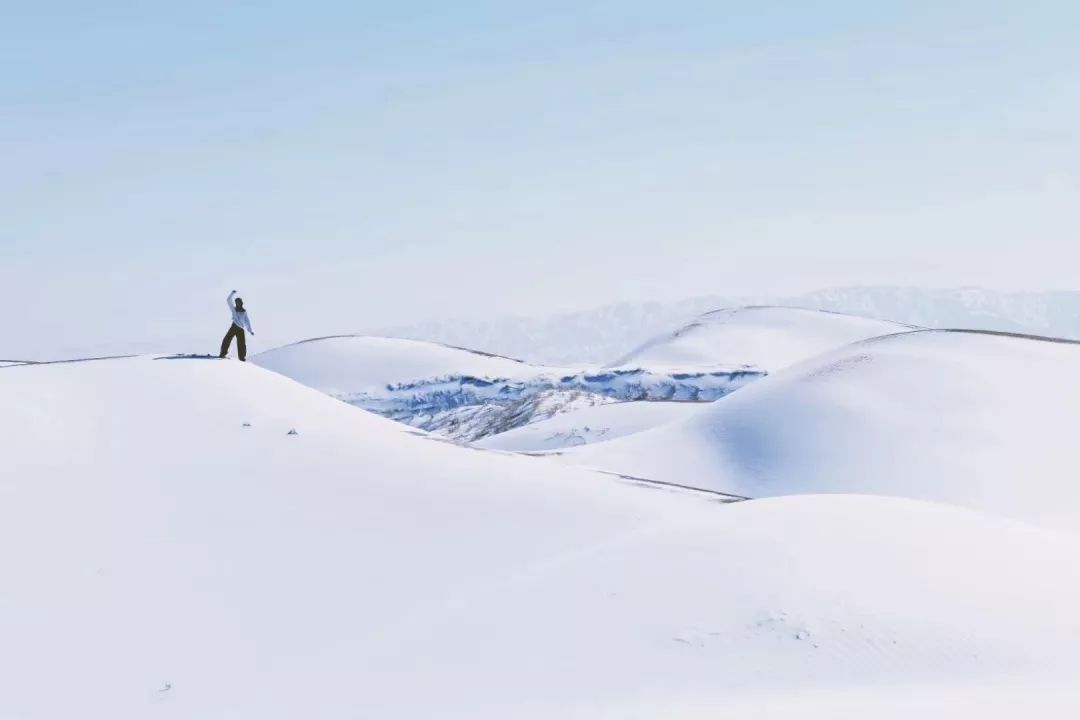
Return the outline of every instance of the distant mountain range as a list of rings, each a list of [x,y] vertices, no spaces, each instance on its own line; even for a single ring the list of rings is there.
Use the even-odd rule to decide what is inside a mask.
[[[538,363],[561,364],[587,362],[607,364],[654,336],[668,331],[710,310],[752,304],[776,304],[842,312],[934,328],[966,328],[1020,332],[1080,339],[1080,292],[1002,292],[978,288],[937,289],[893,286],[831,288],[789,297],[764,296],[748,297],[714,295],[673,302],[620,303],[584,311],[543,317],[501,317],[480,321],[445,320],[371,329],[372,334],[428,340],[498,353]]]

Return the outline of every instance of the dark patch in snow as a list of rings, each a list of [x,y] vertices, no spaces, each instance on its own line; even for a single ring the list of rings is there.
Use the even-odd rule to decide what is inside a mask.
[[[489,380],[470,376],[463,376],[459,381],[462,386],[472,386],[484,388],[494,386],[498,381]]]
[[[713,495],[722,498],[721,502],[728,503],[751,500],[752,498],[725,492],[667,481],[655,480],[628,475],[620,473],[601,470],[595,470],[603,474],[610,475],[632,483],[647,487],[669,488]]]
[[[176,354],[172,355],[161,356],[153,358],[156,360],[215,360],[222,359],[218,355],[206,354]]]

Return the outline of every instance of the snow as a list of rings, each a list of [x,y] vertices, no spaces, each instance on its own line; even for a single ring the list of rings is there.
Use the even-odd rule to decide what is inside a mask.
[[[936,694],[995,685],[1038,700],[1070,687],[1077,676],[1080,588],[1077,536],[961,508],[894,498],[809,495],[724,504],[706,495],[637,485],[544,458],[484,452],[439,443],[249,363],[141,358],[0,369],[0,496],[0,716],[44,718],[462,718],[733,717],[726,709],[761,705],[788,718],[813,716],[812,707],[776,708],[787,698],[825,698],[814,706]]]
[[[883,494],[947,502],[1052,524],[1080,528],[1080,486],[1074,480],[1080,457],[1075,428],[1080,427],[1080,384],[1075,380],[1080,361],[1080,345],[1013,336],[968,332],[922,331],[880,338],[852,345],[773,375],[723,399],[688,420],[601,445],[572,450],[562,458],[630,475],[756,497],[813,492],[849,492]]]
[[[762,376],[762,372],[740,368],[715,367],[692,371],[627,367],[615,369],[559,368],[531,365],[464,349],[410,340],[349,336],[314,339],[261,353],[253,361],[339,399],[406,424],[465,443],[585,404],[596,404],[604,400],[644,400],[712,401]]]
[[[535,398],[546,395],[594,398],[585,404],[596,405],[602,400],[711,402],[765,375],[768,371],[811,355],[867,337],[910,329],[901,325],[866,318],[794,308],[752,307],[709,312],[678,330],[662,334],[608,368],[540,366],[452,346],[414,340],[353,335],[318,338],[263,352],[253,358],[254,362],[342,400],[409,425],[461,443],[469,443],[575,409],[574,403],[555,402],[557,410],[544,412]],[[636,432],[682,414],[679,409],[615,410],[594,423],[591,416],[527,431],[486,447],[509,449],[557,449]],[[535,417],[528,413],[535,404]]]
[[[867,338],[910,330],[910,326],[858,316],[789,307],[760,306],[732,308],[710,312],[673,332],[661,334],[614,362],[611,366],[640,365],[654,367],[698,368],[737,364],[773,371],[820,353]]]
[[[547,451],[611,440],[688,417],[706,407],[705,403],[640,401],[608,404],[576,410],[481,439],[472,444],[480,448],[519,452]]]

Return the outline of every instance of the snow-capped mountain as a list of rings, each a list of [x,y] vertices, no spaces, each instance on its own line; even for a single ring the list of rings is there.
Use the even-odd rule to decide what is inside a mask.
[[[1003,292],[978,288],[934,289],[887,286],[883,287],[857,287],[825,289],[799,296],[794,305],[838,311],[897,321],[932,328],[961,328],[1033,334],[1055,337],[1080,339],[1080,292]]]
[[[241,719],[378,717],[390,720],[711,717],[904,717],[921,707],[961,709],[966,716],[998,717],[1045,710],[1075,715],[1080,627],[1080,542],[1076,536],[952,506],[883,497],[814,495],[725,503],[713,495],[631,482],[542,458],[469,450],[433,441],[249,363],[211,359],[141,358],[0,368],[0,475],[4,499],[0,515],[0,715],[41,720],[224,717]],[[1068,492],[1049,493],[1030,465],[1047,446],[1031,432],[1016,437],[1007,466],[1035,504],[1067,506]],[[964,388],[937,398],[968,421],[983,412],[973,440],[995,416]],[[864,435],[822,445],[820,456],[850,450]],[[1000,347],[964,349],[960,358],[996,353]],[[807,436],[806,448],[829,439],[823,432]],[[1035,355],[1035,378],[1052,359]]]
[[[511,355],[542,364],[608,363],[651,338],[692,321],[702,314],[715,309],[751,305],[780,305],[841,312],[882,320],[933,328],[966,328],[1028,333],[1080,339],[1080,292],[1002,292],[978,288],[939,289],[885,286],[832,288],[799,295],[775,296],[712,295],[677,302],[621,303],[586,311],[560,314],[544,318],[508,317],[477,321],[443,320],[379,329],[371,334],[423,339]]]
[[[504,357],[420,341],[357,336],[338,336],[301,342],[259,354],[253,361],[351,404],[416,427],[466,442],[569,410],[610,401],[668,400],[704,402],[714,400],[762,376],[763,372],[753,367],[713,365],[707,369],[676,370],[629,366],[612,369],[562,368],[532,365]]]

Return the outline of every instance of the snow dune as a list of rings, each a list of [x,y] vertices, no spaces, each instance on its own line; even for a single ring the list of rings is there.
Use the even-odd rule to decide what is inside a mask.
[[[750,306],[717,310],[706,314],[673,332],[661,334],[614,362],[610,366],[640,365],[654,367],[696,368],[738,364],[773,371],[820,353],[867,338],[911,330],[910,326],[860,316],[791,307],[767,306]]]
[[[580,448],[566,454],[566,459],[621,473],[755,497],[826,492],[883,494],[947,502],[1080,529],[1080,485],[1074,480],[1080,459],[1076,430],[1080,425],[1080,345],[998,334],[948,331],[920,331],[868,340],[810,360],[769,377],[723,399],[688,420],[601,445]]]
[[[339,395],[380,392],[390,385],[406,384],[420,380],[458,376],[489,378],[527,379],[536,374],[536,367],[508,358],[424,341],[370,336],[339,336],[308,340],[261,353],[254,358],[257,364],[330,394]]]
[[[470,450],[432,441],[257,366],[217,360],[132,359],[0,369],[0,630],[0,718],[71,718],[466,718],[729,717],[724,708],[785,698],[870,698],[991,685],[1068,688],[1078,669],[1080,574],[1077,537],[953,507],[876,497],[802,496],[722,505],[708,495],[643,487],[548,460]],[[814,700],[786,715],[801,718],[832,701]]]

